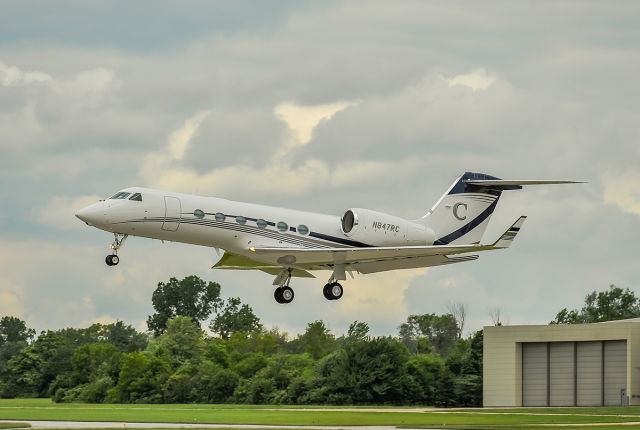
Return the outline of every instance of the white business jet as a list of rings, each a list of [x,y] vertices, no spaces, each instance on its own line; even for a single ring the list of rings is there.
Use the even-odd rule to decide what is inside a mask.
[[[291,303],[295,294],[289,284],[292,277],[314,277],[309,271],[329,269],[332,273],[322,292],[327,300],[337,300],[343,296],[343,287],[338,281],[346,280],[346,273],[371,273],[392,270],[436,266],[474,260],[478,258],[477,252],[507,248],[516,236],[526,217],[521,215],[494,243],[482,244],[481,239],[503,191],[520,189],[525,185],[578,183],[574,181],[537,180],[504,180],[484,174],[467,172],[456,180],[446,192],[422,218],[410,220],[372,210],[357,208],[348,209],[341,217],[226,200],[137,187],[127,188],[106,199],[79,210],[75,215],[88,225],[113,233],[112,253],[106,257],[106,264],[113,267],[119,263],[118,251],[129,235],[206,246],[224,250],[224,256],[212,267],[220,269],[260,270],[276,276],[272,285],[276,286],[274,297],[278,303]]]

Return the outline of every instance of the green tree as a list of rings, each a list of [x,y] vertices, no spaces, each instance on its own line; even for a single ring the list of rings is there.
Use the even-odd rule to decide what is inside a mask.
[[[35,336],[35,330],[27,327],[26,323],[18,318],[10,316],[5,316],[0,319],[0,346],[8,342],[28,342]]]
[[[324,401],[330,403],[402,403],[404,399],[404,391],[409,382],[407,370],[407,365],[409,354],[405,346],[397,340],[389,337],[383,337],[360,342],[352,342],[345,344],[344,348],[340,349],[323,359],[320,365],[320,374],[324,392]]]
[[[366,340],[369,334],[370,327],[367,323],[358,321],[357,320],[350,324],[348,329],[347,336],[347,340],[360,340],[358,341]]]
[[[105,336],[105,341],[113,345],[121,352],[131,352],[144,350],[148,343],[148,339],[146,335],[137,331],[137,330],[130,325],[125,325],[121,320],[116,322],[102,326]]]
[[[13,385],[10,381],[14,375],[11,375],[7,368],[9,361],[24,350],[35,334],[34,330],[27,327],[25,322],[15,317],[6,316],[0,319],[0,397],[14,397],[17,393],[20,387]]]
[[[123,355],[117,385],[108,391],[106,401],[116,403],[161,403],[163,400],[164,389],[166,382],[171,374],[171,367],[169,363],[161,357],[138,352],[128,353]]]
[[[585,297],[585,303],[581,310],[568,310],[565,308],[558,312],[551,324],[567,324],[590,323],[617,320],[631,318],[640,317],[640,299],[636,296],[634,292],[628,289],[623,289],[611,284],[608,290],[598,292],[594,291]]]
[[[412,379],[410,380],[407,388],[404,393],[405,397],[412,400],[410,401],[430,405],[434,404],[440,376],[445,371],[445,365],[444,361],[439,355],[425,354],[414,354],[409,359],[407,365],[407,370]]]
[[[240,379],[238,375],[229,369],[220,369],[216,367],[209,371],[205,370],[201,370],[201,374],[199,377],[198,382],[200,397],[199,401],[206,403],[221,403],[230,401],[239,383]]]
[[[421,315],[410,315],[407,319],[407,321],[399,326],[399,333],[402,340],[409,350],[415,353],[422,353],[433,351],[443,356],[447,356],[455,344],[459,337],[460,330],[455,317],[450,314],[439,315],[431,314],[425,314]]]
[[[64,330],[42,332],[35,341],[9,360],[7,364],[8,383],[13,385],[17,396],[28,396],[43,397],[52,394],[49,387],[58,376],[72,371],[72,358],[75,348],[87,341],[82,335],[83,331],[76,329],[62,329]]]
[[[259,319],[254,313],[252,308],[246,304],[242,304],[240,298],[232,298],[228,299],[222,308],[217,314],[209,326],[212,332],[217,334],[223,339],[228,339],[233,333],[240,332],[244,332],[249,333],[261,330],[262,326]]]
[[[294,348],[310,354],[316,360],[330,353],[335,349],[336,345],[335,337],[330,332],[322,320],[318,320],[307,324],[308,325],[305,332],[296,339],[295,343],[297,344],[298,348]]]
[[[462,374],[469,375],[474,375],[482,377],[483,373],[483,330],[478,330],[468,339],[469,345],[468,355],[465,359],[461,367]]]
[[[163,333],[167,326],[167,321],[176,316],[184,316],[189,317],[198,324],[208,318],[212,311],[218,307],[221,301],[220,296],[221,286],[214,282],[207,282],[196,276],[188,276],[181,280],[172,277],[167,284],[160,282],[152,296],[152,303],[155,310],[154,314],[148,317],[147,322],[148,328],[157,336]]]
[[[149,350],[157,355],[164,355],[167,362],[171,363],[173,368],[176,368],[187,362],[199,361],[204,351],[204,333],[200,327],[191,318],[184,316],[178,316],[168,321],[166,331],[151,343]]]
[[[75,349],[72,358],[73,373],[75,382],[80,383],[88,383],[97,377],[102,365],[109,362],[118,351],[114,345],[106,342],[99,342],[83,345]]]

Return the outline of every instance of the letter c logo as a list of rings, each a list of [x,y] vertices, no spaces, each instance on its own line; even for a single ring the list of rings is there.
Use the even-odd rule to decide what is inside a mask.
[[[461,202],[457,203],[453,206],[453,213],[455,218],[462,221],[466,219],[467,218],[466,215],[462,216],[459,215],[458,211],[460,207],[463,207],[465,209],[465,213],[467,209],[467,204],[465,203],[459,203]]]

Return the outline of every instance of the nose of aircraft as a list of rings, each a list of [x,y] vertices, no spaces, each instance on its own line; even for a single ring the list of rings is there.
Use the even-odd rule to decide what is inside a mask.
[[[93,204],[78,210],[75,214],[75,216],[84,222],[90,225],[94,225],[99,224],[102,213],[101,208],[99,204]]]

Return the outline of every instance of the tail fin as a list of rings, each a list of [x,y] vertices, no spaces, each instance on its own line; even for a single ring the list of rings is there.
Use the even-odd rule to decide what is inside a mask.
[[[549,180],[504,180],[482,173],[467,172],[458,178],[425,216],[416,221],[433,230],[437,238],[433,245],[460,244],[475,244],[480,242],[501,195],[502,191],[522,189],[523,185],[557,184],[580,183],[575,181]]]
[[[487,187],[468,183],[469,180],[500,180],[487,174],[466,172],[454,182],[444,195],[440,198],[427,214],[418,221],[434,231],[436,235],[435,245],[458,244],[470,244],[479,243],[487,227],[489,220],[495,209],[504,187]],[[509,186],[508,189],[520,189],[520,186]]]

